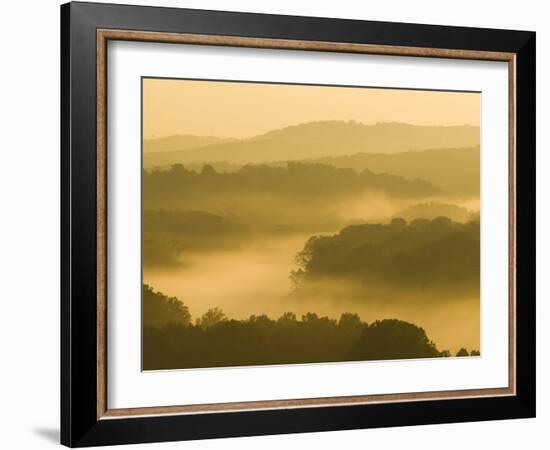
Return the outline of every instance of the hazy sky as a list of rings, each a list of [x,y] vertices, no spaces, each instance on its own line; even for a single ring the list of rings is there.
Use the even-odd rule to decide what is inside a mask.
[[[143,79],[143,128],[144,138],[160,137],[178,134],[244,138],[264,133],[271,130],[301,123],[323,120],[354,120],[368,124],[379,122],[402,122],[420,125],[480,125],[480,95],[476,93],[463,93],[389,89],[355,88],[228,82],[152,79]]]

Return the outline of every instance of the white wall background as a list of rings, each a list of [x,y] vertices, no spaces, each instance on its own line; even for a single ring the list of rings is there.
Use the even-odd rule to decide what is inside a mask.
[[[0,279],[0,447],[10,449],[40,449],[57,445],[59,414],[59,61],[59,0],[28,0],[7,2],[2,7],[1,37],[2,67],[0,74]],[[550,387],[546,381],[550,378],[550,327],[543,327],[550,317],[549,263],[544,254],[550,252],[550,218],[546,193],[550,192],[550,178],[545,174],[550,168],[550,135],[548,131],[550,88],[543,80],[549,80],[550,30],[545,2],[537,0],[486,2],[475,0],[444,2],[440,0],[389,0],[381,2],[360,2],[352,0],[327,1],[267,0],[260,2],[252,0],[182,0],[146,1],[132,0],[137,4],[363,19],[533,30],[537,32],[537,185],[538,191],[537,206],[538,408],[537,419],[294,435],[146,445],[135,448],[229,449],[327,448],[380,448],[435,449],[496,448],[504,450],[521,448],[546,449],[550,444]]]

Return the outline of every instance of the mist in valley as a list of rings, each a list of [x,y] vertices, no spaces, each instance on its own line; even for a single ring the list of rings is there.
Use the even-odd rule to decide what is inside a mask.
[[[177,368],[349,360],[480,355],[479,208],[479,124],[476,118],[469,125],[433,126],[391,123],[367,125],[353,121],[308,121],[247,137],[182,134],[158,138],[148,137],[144,142],[143,197],[143,272],[144,294],[144,368]]]
[[[429,221],[444,216],[457,223],[467,223],[478,218],[476,197],[446,193],[431,184],[416,183],[401,179],[386,186],[380,181],[357,187],[349,178],[349,173],[333,176],[329,183],[314,172],[310,185],[299,174],[300,186],[290,186],[285,168],[277,167],[277,173],[286,183],[284,187],[276,174],[270,182],[263,165],[240,178],[233,173],[231,179],[222,181],[224,175],[207,165],[207,169],[188,170],[184,167],[166,170],[156,171],[154,184],[146,175],[144,187],[144,282],[165,294],[176,297],[186,305],[195,318],[214,308],[220,308],[228,318],[241,320],[262,314],[275,319],[290,311],[300,317],[310,312],[335,319],[347,312],[357,313],[366,323],[395,317],[422,327],[439,348],[455,353],[461,348],[479,349],[479,280],[463,289],[462,283],[446,286],[427,286],[421,289],[401,286],[399,280],[373,287],[363,285],[354,280],[328,276],[308,283],[307,289],[298,287],[291,274],[298,268],[297,256],[313,236],[335,236],[344,228],[365,223],[387,225],[395,218],[402,218],[409,222],[418,219]],[[162,189],[164,177],[181,181],[181,190],[172,179],[169,193]],[[324,174],[325,168],[305,165],[303,170],[310,174],[317,169]],[[344,186],[336,185],[339,178]]]

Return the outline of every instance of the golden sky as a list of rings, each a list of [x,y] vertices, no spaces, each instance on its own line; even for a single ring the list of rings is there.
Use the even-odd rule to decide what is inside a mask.
[[[323,120],[354,120],[368,124],[379,122],[401,122],[419,125],[480,125],[480,93],[466,93],[391,89],[359,88],[230,82],[224,82],[165,79],[143,79],[143,135],[145,139],[180,134],[243,138],[254,136],[275,129],[307,122]]]

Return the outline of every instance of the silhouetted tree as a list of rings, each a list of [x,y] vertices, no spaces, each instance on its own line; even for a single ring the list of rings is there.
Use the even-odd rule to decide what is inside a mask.
[[[224,312],[219,308],[215,307],[210,309],[200,317],[197,321],[197,325],[203,329],[207,329],[212,327],[227,319]]]
[[[402,218],[393,218],[390,223],[390,226],[394,228],[396,228],[400,230],[404,230],[407,226],[407,222]]]
[[[213,166],[209,164],[205,164],[202,168],[201,175],[206,176],[212,176],[217,174],[217,173]]]
[[[184,325],[188,325],[191,320],[191,316],[188,307],[184,305],[181,301],[174,297],[169,297],[159,292],[154,292],[152,288],[146,284],[143,284],[142,294],[143,296],[143,318],[145,326],[162,327],[169,323],[174,323]]]
[[[439,357],[439,353],[435,346],[428,338],[424,330],[413,324],[394,319],[388,320],[376,321],[364,329],[359,339],[353,347],[351,352],[353,359],[376,360],[418,358]]]
[[[280,324],[293,324],[297,322],[297,318],[295,314],[292,312],[286,312],[281,315],[281,317],[276,321]]]
[[[344,327],[358,327],[362,325],[362,323],[359,315],[355,313],[345,312],[347,313],[342,313],[339,320],[338,325]]]

